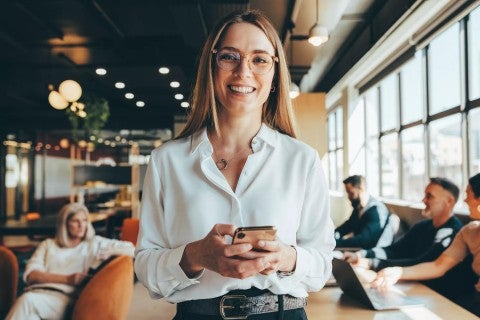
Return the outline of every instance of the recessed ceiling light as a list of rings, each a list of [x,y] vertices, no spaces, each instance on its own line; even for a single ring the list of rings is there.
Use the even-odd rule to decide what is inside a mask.
[[[183,94],[178,93],[176,94],[175,95],[175,99],[180,100],[182,100],[184,98]]]
[[[125,83],[121,82],[116,82],[115,85],[116,88],[121,89],[125,88]]]
[[[137,107],[144,107],[145,105],[146,104],[142,101],[137,101],[136,104]]]
[[[181,107],[186,108],[188,108],[190,106],[188,102],[184,101],[180,103]]]
[[[172,81],[171,83],[170,81],[170,86],[173,88],[178,88],[180,85],[181,84],[177,81]]]
[[[168,74],[170,71],[170,69],[166,67],[160,67],[159,69],[159,73],[162,74]]]
[[[95,74],[101,75],[105,75],[107,72],[107,70],[103,68],[97,68],[95,72],[97,73]]]
[[[133,99],[134,98],[134,94],[132,93],[126,93],[125,96],[125,98],[129,99]]]

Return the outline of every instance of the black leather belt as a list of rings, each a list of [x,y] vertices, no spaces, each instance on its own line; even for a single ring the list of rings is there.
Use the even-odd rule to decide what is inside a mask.
[[[277,312],[279,309],[279,300],[277,295],[273,294],[267,290],[261,290],[259,295],[251,296],[251,290],[235,290],[223,296],[210,299],[204,299],[181,302],[178,307],[183,311],[192,314],[216,316],[220,316],[224,319],[247,319],[249,315]],[[306,307],[307,298],[298,298],[288,295],[283,295],[283,310],[289,310]]]

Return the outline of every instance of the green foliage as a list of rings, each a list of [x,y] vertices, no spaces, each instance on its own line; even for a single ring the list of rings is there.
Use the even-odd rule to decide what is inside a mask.
[[[107,100],[93,95],[85,95],[78,101],[85,105],[84,110],[87,114],[85,118],[80,117],[78,114],[78,110],[72,110],[71,108],[67,108],[67,115],[72,127],[72,137],[74,141],[78,141],[78,130],[82,130],[85,132],[85,136],[88,137],[92,135],[97,136],[99,132],[106,124],[110,115],[109,105]]]

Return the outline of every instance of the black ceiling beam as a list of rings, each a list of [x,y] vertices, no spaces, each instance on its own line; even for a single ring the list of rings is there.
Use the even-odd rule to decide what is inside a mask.
[[[125,34],[118,26],[108,14],[96,0],[92,0],[91,2],[94,7],[97,11],[107,23],[115,32],[121,39],[125,38]]]
[[[296,3],[297,0],[290,0],[288,6],[284,21],[281,32],[280,37],[283,44],[287,43],[286,42],[287,36],[289,32],[293,29],[293,24],[292,19],[293,11],[295,7]],[[291,38],[291,33],[290,35],[290,40]]]
[[[28,49],[22,45],[22,44],[17,41],[11,36],[4,31],[0,31],[0,39],[14,47],[19,50],[24,54],[28,52]]]
[[[27,15],[35,22],[46,31],[47,31],[49,35],[53,35],[54,38],[59,38],[57,39],[63,40],[64,36],[63,32],[59,29],[46,22],[45,19],[40,18],[37,14],[34,13],[29,9],[21,2],[20,1],[16,1],[15,3],[16,7],[22,11]]]

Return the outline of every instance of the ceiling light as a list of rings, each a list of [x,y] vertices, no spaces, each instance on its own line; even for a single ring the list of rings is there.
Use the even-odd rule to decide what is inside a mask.
[[[126,93],[125,96],[125,98],[129,99],[133,99],[134,98],[134,94],[132,93]]]
[[[180,103],[181,107],[186,108],[188,108],[190,106],[188,102],[184,101]]]
[[[68,107],[69,104],[61,94],[54,90],[53,90],[49,93],[48,98],[48,100],[51,106],[56,109],[58,110],[62,110]]]
[[[137,107],[144,107],[145,105],[146,104],[142,101],[137,101],[136,104]]]
[[[319,46],[324,43],[328,41],[329,37],[327,28],[316,23],[310,30],[309,35],[308,42],[314,46]]]
[[[160,67],[159,69],[159,73],[162,74],[168,74],[170,71],[170,69],[166,67]]]
[[[182,100],[184,98],[183,94],[178,93],[176,94],[175,95],[175,99],[180,100]]]
[[[82,89],[80,85],[76,81],[72,80],[65,80],[60,84],[58,92],[54,90],[53,85],[49,85],[50,92],[48,96],[48,100],[51,106],[57,110],[61,110],[65,109],[69,106],[69,102],[75,103],[81,97],[82,93]]]
[[[291,81],[290,86],[289,95],[291,99],[294,99],[299,96],[300,92],[300,88],[298,86],[295,82]]]
[[[115,85],[116,88],[121,89],[125,88],[125,83],[121,82],[116,82]]]
[[[180,85],[181,84],[177,81],[172,81],[171,83],[170,81],[170,86],[173,88],[178,88]]]
[[[97,73],[95,74],[101,75],[105,75],[107,72],[107,70],[103,68],[97,68],[95,72]]]
[[[60,84],[59,89],[59,93],[64,97],[66,101],[71,102],[77,101],[81,96],[82,95],[82,91],[81,87],[76,81],[72,80],[65,80]]]
[[[328,41],[329,37],[328,33],[328,29],[321,23],[319,21],[319,1],[321,0],[316,0],[316,18],[315,23],[311,29],[310,29],[308,37],[308,42],[314,46],[319,46],[324,43]]]

